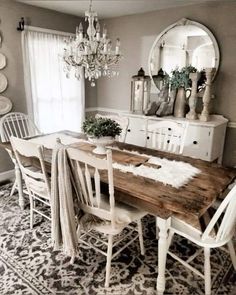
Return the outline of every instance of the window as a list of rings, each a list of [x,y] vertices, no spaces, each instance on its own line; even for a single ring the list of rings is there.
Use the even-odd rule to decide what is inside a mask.
[[[23,46],[25,83],[26,88],[28,111],[33,117],[35,122],[41,131],[45,133],[54,132],[60,130],[65,130],[80,131],[84,116],[84,77],[79,81],[72,76],[69,80],[63,70],[63,64],[62,57],[64,46],[64,42],[65,38],[70,38],[59,34],[46,32],[26,30],[23,34],[22,42]]]

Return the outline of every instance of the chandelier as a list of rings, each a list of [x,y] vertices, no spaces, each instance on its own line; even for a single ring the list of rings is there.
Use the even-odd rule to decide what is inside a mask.
[[[120,41],[117,37],[115,50],[112,50],[112,42],[107,36],[107,30],[104,25],[102,35],[100,32],[100,26],[96,12],[92,11],[92,0],[90,1],[89,11],[85,11],[85,22],[88,22],[87,34],[84,32],[82,22],[76,29],[76,33],[75,37],[70,37],[70,39],[66,41],[66,46],[64,49],[64,54],[63,58],[65,63],[64,69],[69,77],[70,72],[74,70],[76,79],[80,79],[81,66],[84,68],[85,78],[91,80],[91,86],[95,86],[95,80],[102,76],[106,76],[111,77],[119,74],[115,67],[121,58],[120,49]]]

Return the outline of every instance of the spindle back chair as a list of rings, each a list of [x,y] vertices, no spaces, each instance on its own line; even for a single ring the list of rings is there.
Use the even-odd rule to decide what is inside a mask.
[[[0,119],[0,133],[1,141],[4,142],[8,142],[10,141],[10,137],[13,136],[20,138],[25,138],[37,135],[41,134],[40,133],[39,129],[37,127],[30,118],[26,114],[18,112],[12,112],[7,114]],[[8,153],[15,166],[15,172],[16,178],[13,185],[10,195],[11,196],[13,195],[17,187],[18,186],[21,193],[22,193],[22,189],[21,176],[16,162],[14,158],[14,156],[10,150],[7,150]]]
[[[233,265],[236,271],[236,259],[234,247],[232,240],[235,231],[236,219],[236,185],[232,189],[221,203],[213,216],[206,225],[206,229],[202,231],[176,218],[172,218],[171,226],[170,231],[170,239],[174,234],[178,234],[188,239],[197,245],[204,249],[204,275],[198,270],[194,268],[189,264],[196,256],[198,252],[188,259],[187,262],[182,260],[170,251],[168,253],[174,258],[194,272],[205,280],[205,295],[211,295],[211,276],[210,253],[210,249],[213,248],[221,247],[227,244]]]
[[[36,201],[44,204],[50,207],[50,196],[51,192],[50,185],[50,179],[46,169],[43,152],[43,146],[30,142],[24,139],[17,138],[12,136],[10,139],[14,152],[17,162],[19,166],[25,182],[27,189],[30,201],[30,228],[33,229],[34,217],[34,213],[40,214],[49,220],[51,220],[50,216],[47,215],[43,212],[36,208]],[[31,162],[36,160],[39,168],[34,168],[37,166]]]
[[[151,143],[151,148],[159,150],[166,151],[172,153],[182,154],[183,152],[184,144],[186,136],[187,129],[188,127],[188,123],[179,123],[167,120],[160,121],[153,123],[152,123],[149,119],[146,126],[146,138],[149,138]],[[146,141],[146,148],[147,146],[147,139]]]
[[[80,207],[85,213],[98,218],[101,222],[91,225],[91,228],[83,231],[79,225],[77,232],[79,237],[79,241],[86,244],[107,257],[106,272],[105,287],[109,287],[111,263],[111,260],[135,240],[139,238],[141,253],[144,254],[144,252],[141,219],[147,213],[132,207],[115,201],[113,179],[112,156],[111,150],[108,150],[105,158],[99,158],[78,149],[68,147],[67,151],[75,176],[75,183],[77,183],[77,188],[78,202]],[[101,176],[106,174],[108,185],[108,196],[101,194]],[[113,240],[114,236],[119,237],[122,232],[125,228],[129,230],[129,232],[122,236],[116,241]],[[113,247],[118,245],[123,242],[123,245],[117,251],[113,253]],[[107,247],[107,252],[101,249],[97,245],[102,244],[101,243]],[[102,234],[108,241],[102,240],[95,232]],[[98,240],[98,243],[90,243],[88,237]],[[131,226],[131,222],[135,222],[138,226]],[[126,239],[126,243],[124,243],[124,239]]]

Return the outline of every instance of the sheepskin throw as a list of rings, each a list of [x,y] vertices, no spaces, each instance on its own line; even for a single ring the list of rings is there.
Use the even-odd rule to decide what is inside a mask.
[[[134,151],[129,151],[125,150],[125,152],[129,152],[132,154],[137,154],[142,155],[150,159],[146,162],[149,164],[154,164],[149,166],[144,164],[139,166],[130,165],[126,165],[118,163],[114,163],[113,166],[114,169],[118,169],[123,172],[129,172],[135,174],[133,175],[144,177],[170,185],[176,188],[180,188],[182,186],[186,184],[195,176],[201,172],[199,169],[191,165],[191,164],[180,161],[172,161],[164,158],[154,157],[144,154],[140,154]]]

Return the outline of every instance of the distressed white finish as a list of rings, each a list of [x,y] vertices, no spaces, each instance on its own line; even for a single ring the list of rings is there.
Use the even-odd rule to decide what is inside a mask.
[[[211,277],[210,254],[210,249],[220,247],[227,244],[230,254],[235,271],[236,269],[236,259],[234,247],[232,241],[233,236],[235,228],[236,220],[236,187],[235,185],[222,202],[203,232],[190,225],[179,219],[173,217],[171,221],[171,225],[169,231],[171,238],[174,234],[178,234],[188,239],[197,245],[203,248],[204,250],[205,261],[204,266],[204,274],[202,274],[191,266],[188,264],[197,256],[195,255],[189,258],[187,262],[184,261],[171,252],[168,252],[171,256],[203,278],[204,278],[205,282],[205,295],[211,295]]]
[[[44,159],[43,154],[43,146],[32,143],[24,139],[17,138],[12,136],[10,140],[16,157],[16,159],[22,174],[26,185],[30,200],[30,228],[33,228],[34,217],[34,213],[37,213],[50,220],[52,219],[39,210],[35,205],[36,201],[40,202],[50,207],[50,180],[48,175],[46,171]],[[36,169],[34,166],[30,166],[30,159],[32,157],[38,160],[40,164],[40,168]],[[25,160],[29,157],[28,161]]]
[[[183,155],[208,161],[218,160],[218,163],[221,163],[223,154],[225,134],[228,120],[222,116],[218,115],[211,115],[209,122],[202,122],[198,120],[191,121],[184,118],[176,118],[172,116],[164,117],[158,118],[160,117],[153,116],[135,115],[130,113],[124,114],[123,112],[122,116],[127,117],[129,121],[128,131],[125,142],[131,144],[140,146],[144,146],[147,141],[147,147],[151,147],[151,141],[145,137],[145,132],[147,121],[148,120],[150,124],[165,120],[183,124],[184,123],[189,123],[185,142],[183,151]]]
[[[151,144],[151,148],[174,153],[182,154],[183,152],[184,144],[186,136],[187,130],[189,124],[187,122],[185,123],[178,123],[171,121],[163,120],[165,121],[161,121],[154,123],[148,123],[151,121],[147,121],[147,126],[146,131],[147,137],[145,138],[150,137]],[[147,145],[147,140],[146,142],[146,147]]]
[[[96,117],[97,118],[101,117],[102,118],[107,118],[111,119],[115,121],[119,124],[122,129],[122,133],[121,134],[119,137],[119,141],[121,142],[125,142],[126,138],[127,132],[129,121],[130,120],[126,117],[124,117],[117,115],[106,115],[96,114],[95,118]]]
[[[0,134],[2,142],[6,142],[10,141],[10,137],[13,136],[20,138],[24,138],[40,134],[40,132],[34,123],[30,119],[26,114],[17,112],[12,112],[2,117],[0,121]],[[24,208],[24,201],[22,189],[22,184],[21,173],[19,169],[18,163],[15,161],[14,156],[11,152],[10,150],[7,150],[15,166],[15,171],[16,179],[11,191],[12,196],[14,192],[17,187],[19,194],[19,204],[22,209]]]
[[[109,286],[111,263],[112,258],[119,254],[122,250],[139,237],[141,249],[141,253],[144,254],[143,238],[142,235],[141,218],[147,213],[121,203],[115,202],[113,178],[112,157],[111,150],[108,150],[106,157],[102,159],[74,148],[68,148],[67,152],[76,173],[76,178],[78,190],[78,200],[80,208],[87,214],[91,214],[103,221],[103,223],[93,224],[91,229],[85,229],[84,232],[80,225],[77,231],[79,237],[79,241],[88,245],[101,253],[107,257],[105,287]],[[130,237],[128,241],[119,249],[113,253],[113,247],[118,245],[123,239],[121,236],[118,241],[114,242],[113,239],[116,235],[119,235],[126,226],[131,230],[124,238]],[[109,195],[107,197],[101,194],[100,185],[100,178],[101,172],[106,172],[108,177]],[[107,253],[97,247],[97,245],[88,243],[83,237],[88,235],[107,246]],[[108,242],[102,241],[94,232],[94,230],[103,234],[108,238]],[[138,228],[128,225],[134,221],[138,224]],[[131,234],[138,230],[138,233],[133,236]],[[92,184],[92,179],[94,179],[94,190]]]

